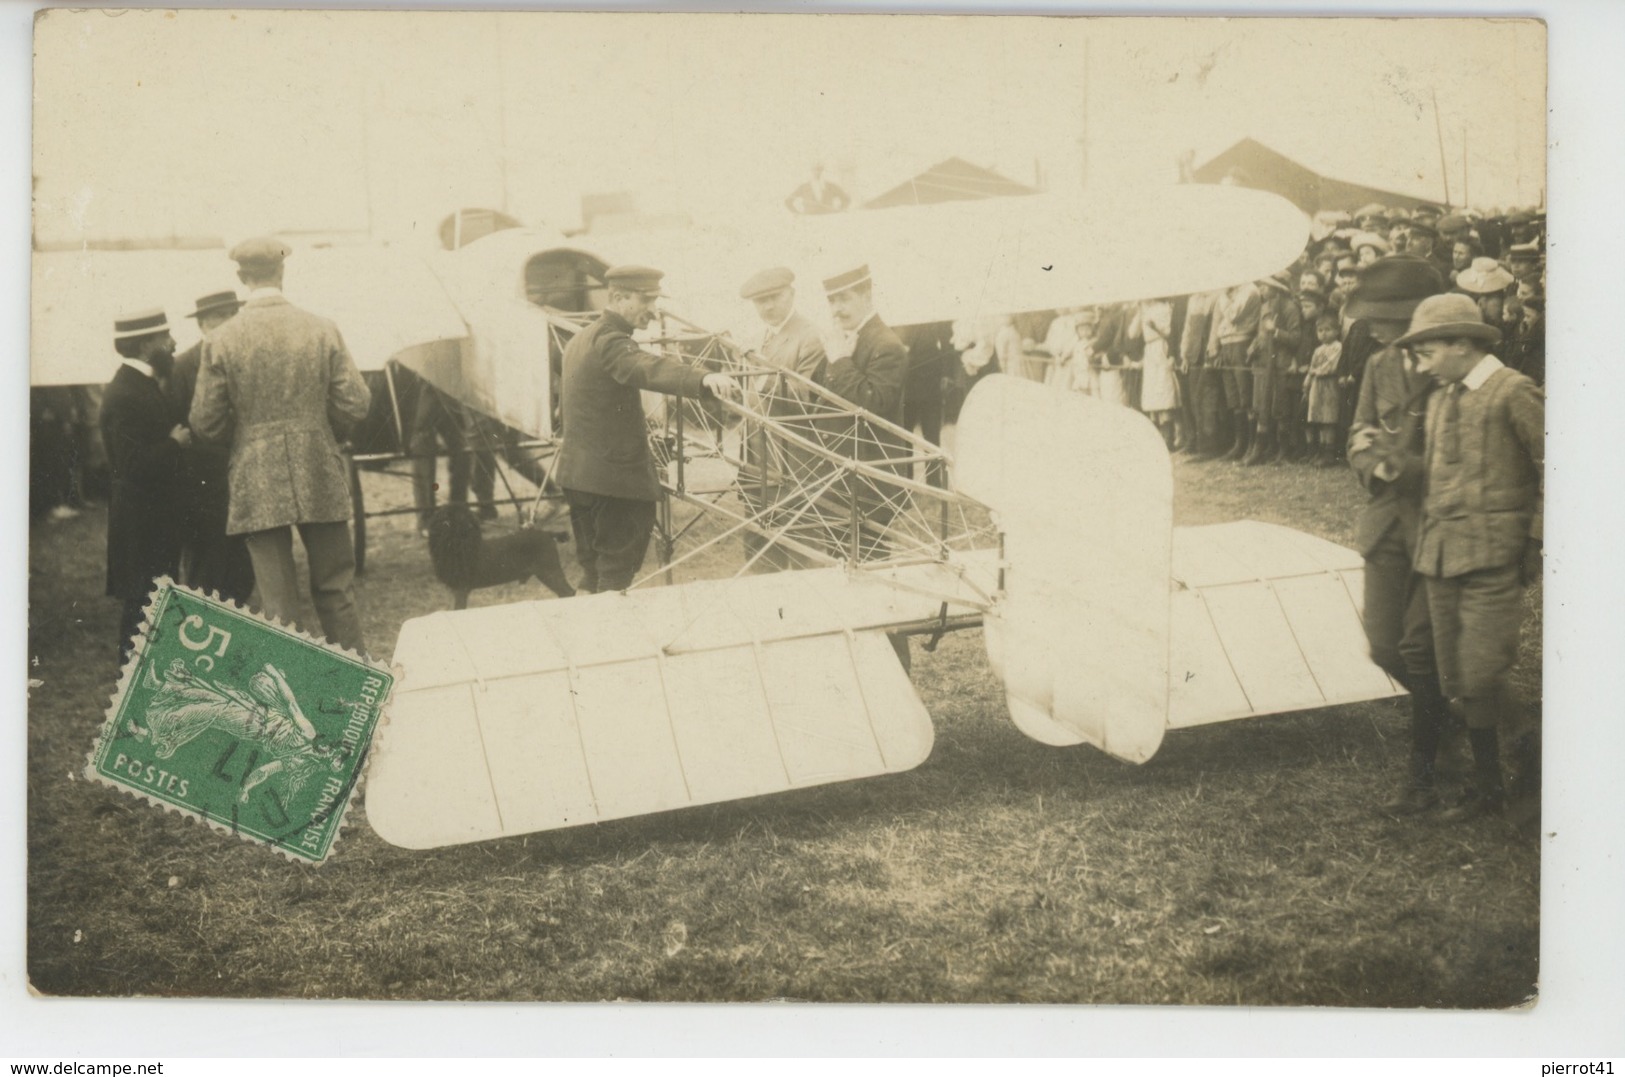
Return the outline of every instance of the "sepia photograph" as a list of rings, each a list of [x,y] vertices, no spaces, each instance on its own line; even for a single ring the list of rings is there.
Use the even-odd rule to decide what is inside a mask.
[[[1501,1011],[1534,1008],[1542,992],[1548,26],[1537,18],[1264,18],[56,8],[34,19],[28,369],[26,980],[40,997],[561,1002],[1011,1003]]]

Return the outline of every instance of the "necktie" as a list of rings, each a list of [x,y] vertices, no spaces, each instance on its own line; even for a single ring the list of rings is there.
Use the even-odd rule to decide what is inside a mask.
[[[1459,463],[1461,458],[1460,433],[1460,400],[1464,387],[1460,382],[1454,382],[1445,389],[1444,398],[1441,402],[1440,433],[1443,452],[1445,461],[1450,464]]]

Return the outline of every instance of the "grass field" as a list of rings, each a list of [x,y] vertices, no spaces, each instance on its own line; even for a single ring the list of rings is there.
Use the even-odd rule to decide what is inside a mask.
[[[1088,748],[1048,749],[1011,726],[976,632],[949,636],[934,655],[915,648],[914,680],[937,725],[936,750],[909,774],[425,854],[390,847],[372,834],[360,809],[326,867],[301,867],[79,778],[115,679],[115,602],[101,597],[105,515],[93,512],[31,534],[28,970],[43,994],[589,1000],[999,1001],[1501,1007],[1530,999],[1537,979],[1539,847],[1501,824],[1387,820],[1373,809],[1392,792],[1406,753],[1403,700],[1179,731],[1146,767],[1122,765]],[[1347,471],[1176,464],[1176,523],[1269,519],[1346,544],[1361,495]],[[362,598],[370,649],[388,655],[402,619],[448,605],[407,516],[374,521]],[[1539,594],[1535,592],[1517,688],[1524,700],[1539,700]],[[371,504],[400,504],[408,495],[404,479],[367,475]],[[534,594],[517,587],[475,593],[477,605]]]

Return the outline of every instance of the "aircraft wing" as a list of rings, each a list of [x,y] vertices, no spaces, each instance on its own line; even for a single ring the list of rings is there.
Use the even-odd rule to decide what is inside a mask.
[[[1355,551],[1287,527],[1253,521],[1239,522],[1174,530],[1168,727],[1179,728],[1219,721],[1402,695],[1403,689],[1369,660],[1362,624],[1363,560]]]
[[[370,765],[366,806],[369,823],[387,842],[425,848],[521,834],[909,770],[925,760],[934,741],[931,721],[885,637],[884,628],[933,619],[951,593],[959,610],[977,608],[976,589],[963,586],[964,572],[932,563],[871,575],[830,568],[433,614],[404,623],[393,660],[402,673]]]
[[[33,256],[31,324],[31,381],[32,385],[102,384],[110,378],[118,360],[111,341],[114,318],[132,309],[164,306],[179,349],[188,347],[199,339],[195,321],[186,317],[199,296],[235,287],[242,294],[233,264],[221,248],[188,250],[93,250],[36,252]],[[379,245],[296,249],[287,262],[286,295],[295,305],[334,320],[360,370],[379,370],[393,357],[412,348],[463,339],[469,330],[438,278],[420,255]]]
[[[822,312],[821,279],[863,263],[871,266],[877,309],[890,325],[904,325],[1196,293],[1265,277],[1286,267],[1300,254],[1308,237],[1309,219],[1291,203],[1271,193],[1237,187],[1189,184],[1147,189],[1095,189],[1073,195],[1045,194],[797,217],[789,215],[670,232],[605,237],[601,243],[620,260],[646,261],[668,272],[667,287],[680,311],[698,323],[743,330],[753,324],[749,305],[738,297],[739,284],[758,269],[783,264],[795,271],[805,311]]]

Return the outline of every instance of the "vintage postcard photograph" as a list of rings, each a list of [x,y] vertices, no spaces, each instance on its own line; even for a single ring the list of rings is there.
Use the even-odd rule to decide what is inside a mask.
[[[29,438],[26,982],[38,996],[377,1000],[1111,1004],[1505,1010],[1536,1005],[1540,990],[1546,327],[1546,27],[1540,20],[48,9],[34,20]]]

